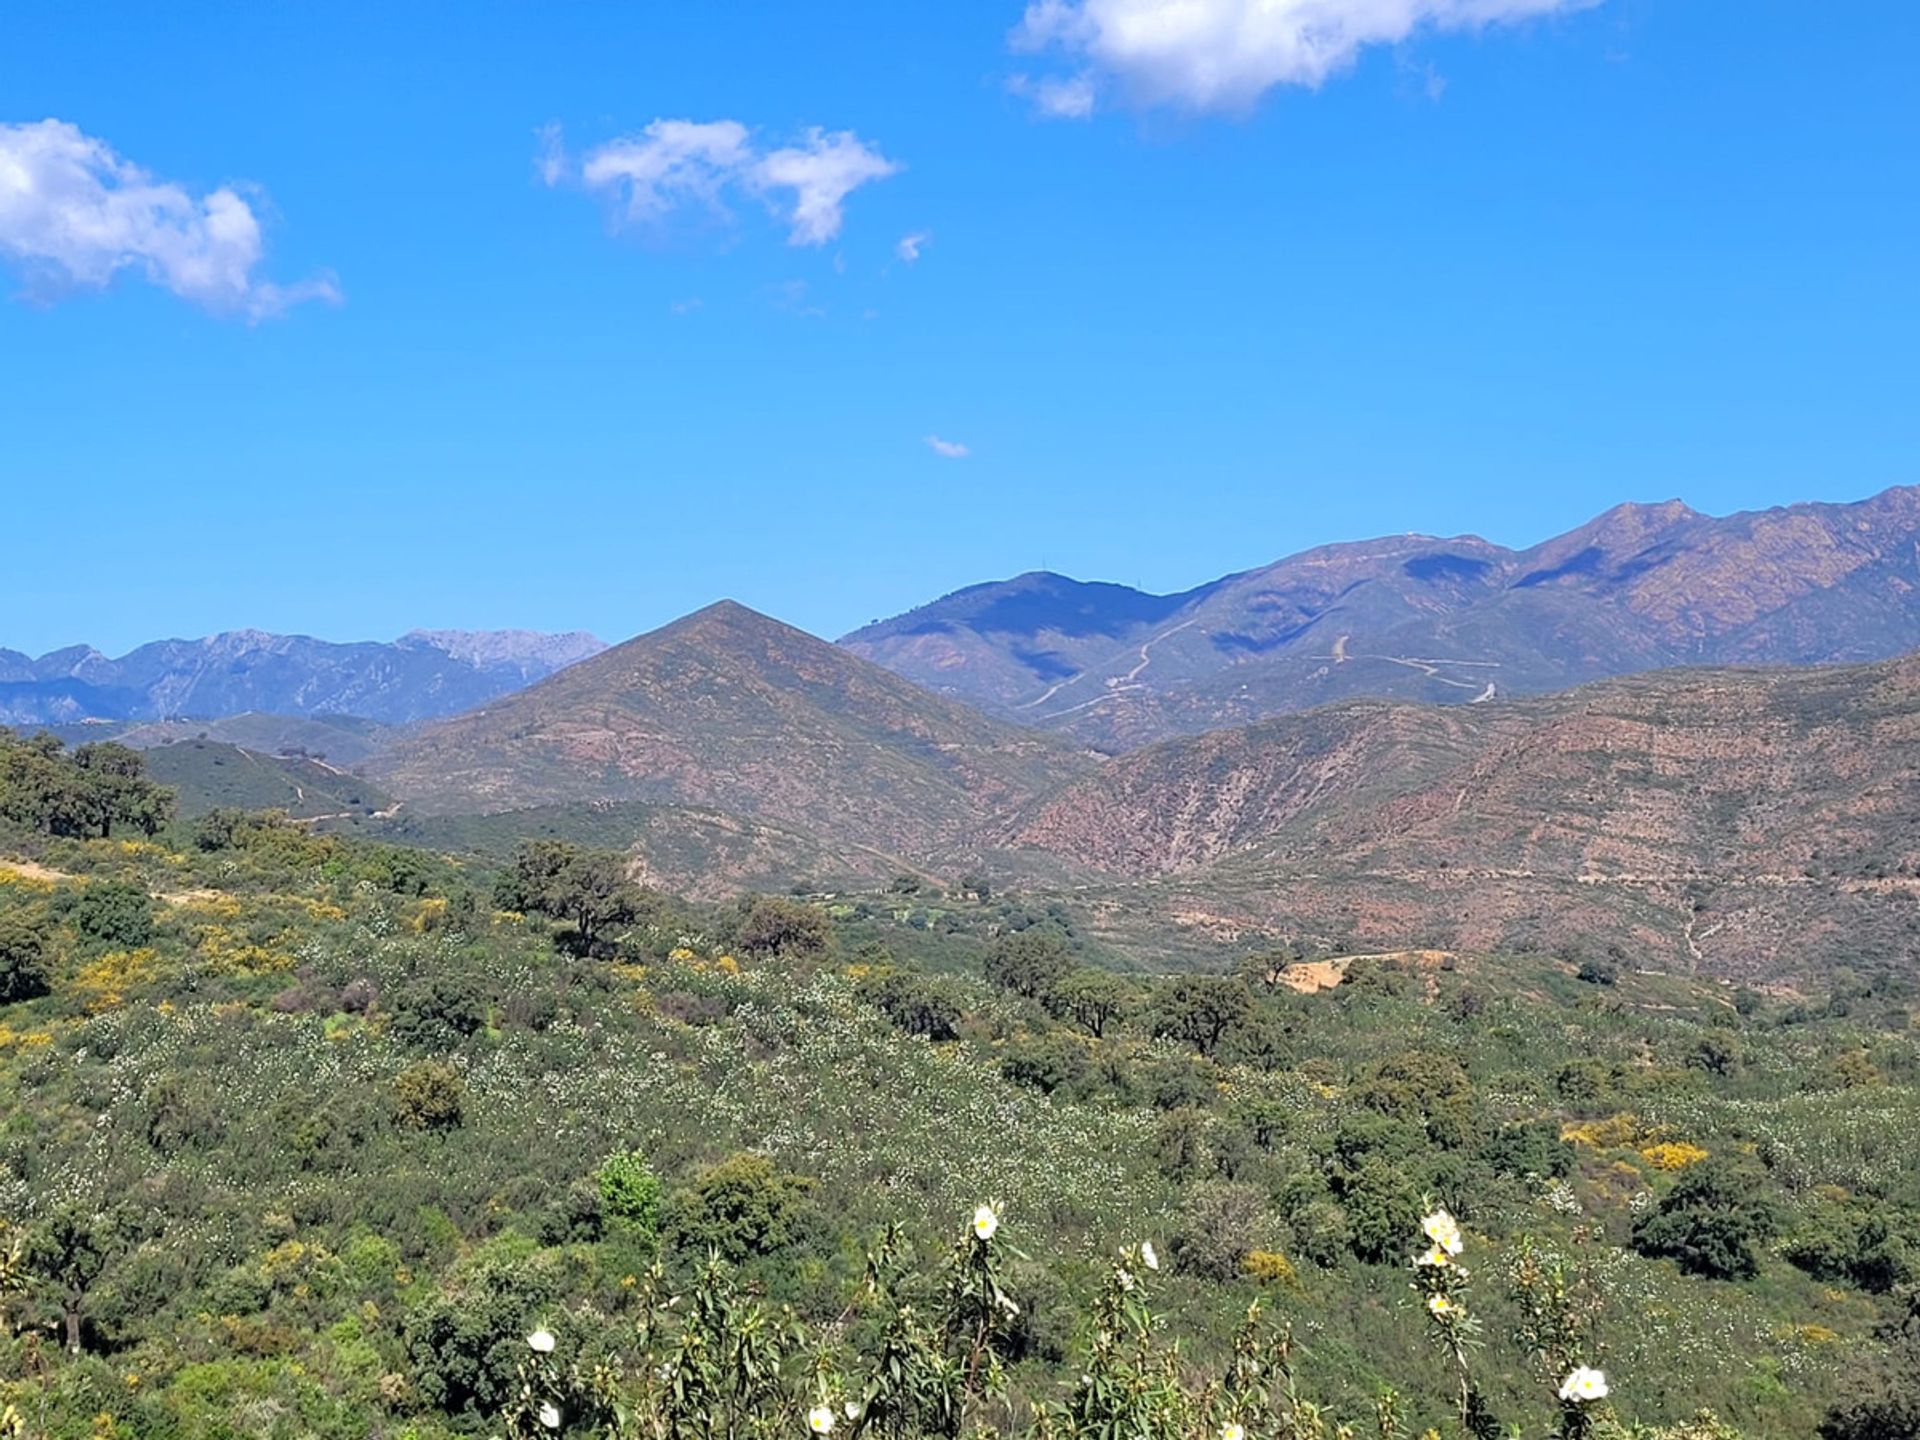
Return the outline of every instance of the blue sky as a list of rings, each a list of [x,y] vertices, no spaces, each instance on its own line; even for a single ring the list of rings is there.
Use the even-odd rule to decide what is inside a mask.
[[[426,627],[586,628],[617,640],[726,594],[828,636],[966,583],[1040,567],[1171,590],[1326,541],[1411,529],[1529,544],[1621,500],[1679,497],[1710,511],[1859,496],[1920,478],[1920,288],[1915,6],[1883,0],[1827,8],[1749,0],[1288,0],[1196,0],[1199,30],[1170,34],[1151,0],[1058,0],[1023,23],[1022,0],[834,5],[23,5],[9,9],[0,72],[0,465],[6,492],[0,645],[35,651],[82,639],[115,653],[145,639],[249,626],[355,639]],[[695,150],[673,149],[658,120],[697,122]],[[1297,9],[1332,21],[1301,41]]]

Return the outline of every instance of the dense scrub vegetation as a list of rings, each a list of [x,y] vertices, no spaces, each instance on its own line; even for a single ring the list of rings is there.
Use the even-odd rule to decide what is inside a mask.
[[[909,875],[874,896],[761,896],[701,907],[633,887],[615,858],[547,841],[494,868],[226,810],[176,822],[161,791],[101,822],[64,820],[91,773],[144,778],[30,741],[1,748],[0,1026],[0,1415],[32,1437],[443,1437],[467,1434],[867,1434],[1253,1436],[1531,1433],[1890,1437],[1920,1433],[1920,1173],[1909,1138],[1919,1110],[1910,989],[1865,962],[1818,995],[1768,994],[1636,971],[1631,958],[1406,955],[1309,964],[1270,946],[1221,953],[1218,973],[1161,978],[1094,965],[1069,910],[1036,911],[973,876],[950,890]]]

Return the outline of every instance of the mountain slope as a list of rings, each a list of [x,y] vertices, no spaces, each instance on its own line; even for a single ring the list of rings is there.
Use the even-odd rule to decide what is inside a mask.
[[[113,660],[86,646],[70,647],[35,659],[0,650],[0,725],[68,724],[88,719],[147,721],[179,717],[216,718],[250,712],[299,715],[350,714],[390,724],[404,724],[457,712],[527,684],[605,647],[588,634],[542,635],[529,632],[416,632],[393,642],[336,643],[248,630],[189,640],[156,641]]]
[[[161,745],[146,751],[148,774],[176,790],[181,814],[192,817],[220,807],[254,810],[282,810],[295,819],[366,817],[385,811],[392,802],[365,779],[311,758],[263,754],[224,742],[194,739]]]
[[[1420,707],[1380,702],[1350,703],[1155,746],[1120,758],[1039,802],[1001,838],[1117,877],[1174,877],[1164,894],[1224,924],[1331,927],[1379,941],[1457,943],[1480,948],[1611,939],[1636,952],[1767,975],[1820,957],[1880,963],[1920,953],[1920,656],[1867,666],[1792,670],[1677,670],[1619,679],[1500,707]]]
[[[1035,690],[1073,677],[1199,597],[1199,591],[1161,597],[1118,584],[1079,581],[1048,572],[1028,572],[1009,581],[970,586],[891,620],[874,622],[839,643],[927,688],[1005,710],[1031,698]]]
[[[886,670],[732,602],[721,602],[592,658],[517,694],[404,739],[369,768],[417,813],[493,812],[556,804],[636,801],[715,810],[797,828],[835,844],[913,857],[952,842],[1091,766],[1089,758],[1058,740],[1001,723],[952,700],[924,691]]]
[[[1853,504],[1812,504],[1715,518],[1677,503],[1619,506],[1572,532],[1519,552],[1470,537],[1405,536],[1321,547],[1171,598],[1129,594],[1128,624],[1089,634],[1078,649],[1055,651],[1066,674],[1033,674],[1024,692],[1011,687],[1021,648],[1047,642],[1043,629],[975,620],[1020,595],[1028,577],[955,596],[845,637],[846,647],[925,680],[932,642],[904,642],[935,624],[940,640],[932,661],[942,689],[1113,751],[1364,695],[1455,704],[1546,692],[1598,678],[1673,665],[1848,662],[1883,658],[1920,646],[1920,489],[1908,486]]]

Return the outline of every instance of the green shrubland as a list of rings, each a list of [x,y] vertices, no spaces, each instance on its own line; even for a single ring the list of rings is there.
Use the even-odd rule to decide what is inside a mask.
[[[47,823],[86,782],[74,754],[1,741],[0,1017],[0,1415],[31,1437],[410,1437],[576,1435],[803,1435],[827,1413],[835,1434],[1096,1436],[1581,1435],[1901,1437],[1920,1416],[1920,1203],[1912,991],[1865,955],[1825,993],[1765,993],[1615,964],[1605,981],[1553,956],[1391,956],[1305,972],[1278,939],[1223,950],[1209,975],[1120,972],[1086,940],[1070,907],[1035,907],[985,881],[697,905],[633,887],[611,857],[547,842],[494,867],[238,813],[97,824]]]

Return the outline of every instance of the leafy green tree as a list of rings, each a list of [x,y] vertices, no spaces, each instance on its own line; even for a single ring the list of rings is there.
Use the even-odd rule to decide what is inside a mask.
[[[1177,1039],[1197,1049],[1201,1054],[1211,1056],[1232,1029],[1247,1022],[1253,1011],[1252,996],[1244,982],[1236,977],[1208,976],[1185,976],[1164,985],[1154,999],[1153,1032],[1160,1037]]]
[[[1380,1158],[1368,1158],[1349,1177],[1343,1186],[1342,1203],[1350,1232],[1351,1249],[1360,1259],[1375,1263],[1404,1259],[1412,1236],[1417,1235],[1421,1199],[1404,1170]]]
[[[72,763],[81,776],[80,784],[90,811],[90,819],[102,838],[110,838],[115,823],[127,823],[150,837],[169,821],[174,811],[174,793],[147,778],[145,757],[139,751],[115,742],[98,742],[80,745],[72,754]]]
[[[91,806],[81,778],[66,756],[61,740],[44,732],[24,740],[0,731],[0,817],[56,837],[86,835],[91,818]]]
[[[558,938],[563,948],[582,956],[602,953],[607,930],[631,922],[638,916],[638,896],[628,877],[626,858],[616,852],[587,849],[561,841],[524,841],[516,851],[512,865],[496,885],[496,901],[503,909],[544,914],[566,922],[571,927]]]
[[[739,949],[750,955],[792,962],[815,960],[827,955],[833,943],[832,925],[826,914],[815,906],[779,897],[763,896],[751,901],[742,916],[735,934],[735,942]]]
[[[405,1325],[405,1346],[420,1400],[475,1432],[488,1431],[516,1398],[522,1364],[529,1353],[526,1337],[564,1291],[566,1282],[557,1253],[531,1254],[521,1237],[501,1237],[462,1265],[445,1285],[409,1311]]]
[[[1058,1018],[1069,1020],[1095,1038],[1102,1038],[1113,1024],[1124,1015],[1133,998],[1133,989],[1126,981],[1111,972],[1091,967],[1079,967],[1054,984],[1045,997],[1046,1008]]]
[[[1355,1089],[1354,1102],[1379,1113],[1419,1123],[1435,1143],[1452,1148],[1464,1144],[1474,1128],[1475,1094],[1464,1068],[1452,1056],[1424,1050],[1405,1050],[1380,1062],[1366,1082]]]
[[[963,999],[953,987],[934,978],[913,972],[888,968],[864,979],[860,989],[861,996],[875,1006],[895,1025],[904,1031],[935,1041],[950,1041],[957,1038],[964,1013]]]
[[[0,1004],[10,1004],[48,993],[51,985],[51,968],[49,958],[49,928],[44,911],[22,907],[0,913]]]
[[[1686,1272],[1721,1279],[1749,1278],[1758,1272],[1757,1247],[1772,1237],[1778,1224],[1775,1210],[1763,1191],[1759,1175],[1716,1156],[1686,1168],[1658,1206],[1634,1224],[1632,1245],[1644,1255],[1673,1257]]]
[[[788,1246],[798,1238],[813,1185],[809,1178],[781,1171],[768,1156],[739,1152],[702,1171],[695,1180],[691,1197],[681,1204],[676,1229],[679,1242],[697,1253],[710,1250],[733,1263]]]
[[[65,1346],[71,1355],[81,1354],[84,1320],[90,1293],[122,1246],[120,1217],[111,1210],[96,1210],[73,1200],[57,1207],[34,1232],[28,1247],[29,1268],[47,1282],[60,1309]]]
[[[1023,1035],[1010,1044],[1001,1061],[1001,1074],[1011,1082],[1047,1093],[1079,1087],[1086,1079],[1091,1067],[1084,1043],[1067,1034],[1056,1031],[1040,1035]]]
[[[195,848],[204,852],[213,853],[235,848],[250,819],[245,811],[229,807],[216,807],[195,818],[190,829],[190,838]]]
[[[983,963],[983,970],[989,981],[1020,996],[1032,999],[1043,999],[1073,971],[1074,965],[1065,938],[1049,925],[1038,925],[997,938],[993,943]]]

